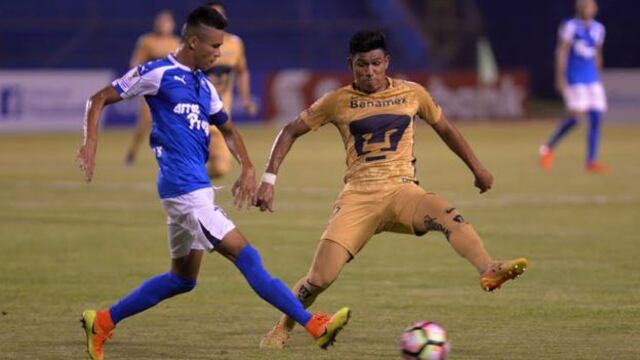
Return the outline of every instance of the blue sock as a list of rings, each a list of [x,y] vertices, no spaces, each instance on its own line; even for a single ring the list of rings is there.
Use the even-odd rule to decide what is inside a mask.
[[[569,117],[562,122],[556,129],[548,140],[546,145],[551,149],[553,149],[561,139],[565,137],[577,124],[577,119],[573,117]]]
[[[587,157],[587,164],[595,162],[597,160],[599,144],[601,129],[602,116],[602,112],[593,110],[588,112],[589,118],[589,128],[588,137],[587,144],[588,142]]]
[[[151,278],[144,282],[141,286],[118,302],[109,309],[110,314],[114,325],[123,319],[141,312],[157,304],[161,301],[175,295],[187,292],[193,289],[196,285],[196,280],[181,277],[171,272],[168,272]]]
[[[283,282],[276,278],[272,278],[264,268],[259,253],[251,245],[247,245],[241,251],[237,257],[235,264],[255,292],[263,299],[293,319],[298,323],[304,326],[312,317],[310,313],[306,311],[300,302],[287,287]]]

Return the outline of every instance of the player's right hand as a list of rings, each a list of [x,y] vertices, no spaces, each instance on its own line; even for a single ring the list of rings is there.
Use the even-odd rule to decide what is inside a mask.
[[[85,181],[91,182],[94,173],[95,167],[95,156],[97,148],[96,144],[92,142],[88,142],[80,147],[76,155],[76,160],[78,163],[81,171],[83,171],[85,176]]]
[[[236,181],[232,187],[232,193],[234,197],[234,206],[239,209],[240,209],[246,205],[247,209],[252,204],[256,189],[256,185],[255,174],[253,167],[248,167],[250,168],[243,169],[239,177]]]
[[[491,189],[494,180],[492,175],[487,169],[481,168],[483,169],[478,170],[474,173],[475,181],[474,185],[480,190],[480,193],[484,193]]]
[[[268,210],[270,212],[274,212],[273,202],[274,204],[274,185],[264,182],[263,181],[260,185],[258,190],[253,200],[253,205],[260,208],[260,211],[264,211]]]

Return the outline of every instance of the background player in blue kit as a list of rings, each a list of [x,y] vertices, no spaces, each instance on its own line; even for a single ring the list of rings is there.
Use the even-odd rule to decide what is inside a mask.
[[[91,181],[94,171],[97,146],[98,122],[104,106],[136,96],[144,96],[152,112],[153,124],[150,140],[159,168],[157,184],[159,194],[168,217],[168,236],[172,259],[170,271],[147,280],[140,287],[111,307],[100,311],[88,310],[83,313],[82,318],[87,338],[87,351],[92,359],[103,359],[103,344],[111,336],[116,324],[122,320],[145,310],[170,297],[192,290],[195,286],[204,250],[210,251],[216,250],[235,264],[258,295],[304,326],[322,348],[331,345],[337,334],[349,319],[349,308],[342,308],[332,316],[308,313],[281,280],[270,276],[263,267],[259,254],[248,242],[222,210],[213,204],[214,195],[205,166],[208,157],[209,125],[213,124],[220,129],[228,146],[241,167],[241,173],[232,190],[235,197],[234,204],[239,207],[249,203],[256,189],[255,173],[242,139],[222,108],[222,103],[215,89],[202,71],[211,68],[219,55],[227,20],[210,7],[200,7],[191,13],[183,30],[181,45],[175,55],[138,66],[91,97],[87,104],[84,141],[76,156],[87,181]]]
[[[590,172],[606,172],[608,167],[598,162],[598,150],[600,139],[602,116],[607,107],[605,93],[600,78],[602,67],[602,48],[605,37],[605,27],[599,22],[594,19],[598,9],[595,0],[576,0],[576,16],[562,23],[559,30],[559,37],[556,52],[556,87],[559,93],[563,96],[569,115],[558,127],[546,142],[539,148],[540,166],[545,170],[550,170],[553,165],[553,151],[555,147],[577,124],[578,120],[587,116],[589,123],[585,169]]]

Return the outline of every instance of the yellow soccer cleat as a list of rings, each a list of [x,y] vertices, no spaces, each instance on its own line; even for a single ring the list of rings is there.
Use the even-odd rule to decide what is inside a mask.
[[[265,349],[280,349],[284,348],[286,344],[290,337],[290,330],[288,330],[283,322],[279,321],[261,340],[260,344],[260,348]]]
[[[97,314],[96,310],[85,310],[82,314],[81,322],[86,334],[87,342],[87,352],[91,360],[103,360],[103,346],[107,339],[109,339],[113,336],[112,332],[105,332],[100,329],[96,330],[96,326],[95,326]]]
[[[492,263],[489,268],[480,276],[480,286],[486,291],[491,292],[496,289],[500,288],[503,283],[509,280],[515,279],[524,273],[528,264],[528,260],[525,258],[519,258],[517,259],[508,261]]]
[[[323,349],[326,349],[334,343],[338,334],[347,324],[350,318],[351,313],[349,307],[345,307],[340,309],[330,317],[328,315],[320,314],[314,314],[312,318],[305,327],[314,338],[318,346]]]

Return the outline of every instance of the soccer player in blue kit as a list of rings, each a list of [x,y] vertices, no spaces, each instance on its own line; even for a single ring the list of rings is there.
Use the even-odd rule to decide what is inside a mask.
[[[598,151],[603,113],[607,108],[605,92],[600,79],[600,75],[602,68],[602,48],[605,36],[605,29],[603,25],[594,19],[598,9],[595,0],[576,0],[576,16],[562,23],[559,30],[559,37],[556,52],[556,87],[559,93],[563,96],[569,115],[557,128],[545,144],[540,146],[539,152],[541,169],[551,170],[553,163],[553,152],[556,145],[577,125],[578,120],[587,116],[589,123],[585,171],[596,173],[607,172],[607,167],[598,161]]]
[[[83,144],[78,151],[77,158],[86,180],[91,181],[95,167],[99,118],[106,105],[137,96],[144,96],[151,110],[153,123],[150,140],[159,168],[157,184],[159,194],[168,217],[168,240],[172,259],[169,271],[149,279],[134,291],[109,308],[100,311],[86,310],[81,316],[87,339],[87,351],[92,360],[103,360],[103,345],[120,321],[143,311],[170,297],[190,291],[195,287],[204,251],[217,251],[235,264],[255,292],[262,298],[304,326],[320,347],[325,348],[332,344],[337,334],[348,321],[350,310],[346,307],[339,310],[332,316],[308,313],[283,282],[273,277],[264,269],[258,252],[248,242],[222,210],[214,204],[214,194],[205,165],[208,158],[209,125],[214,124],[222,132],[226,143],[241,166],[241,174],[232,189],[235,205],[241,207],[250,202],[256,190],[255,173],[242,139],[222,108],[222,103],[215,89],[202,71],[211,68],[219,55],[227,21],[222,15],[209,7],[200,7],[189,14],[182,36],[181,45],[175,55],[138,66],[92,96],[87,103]]]

